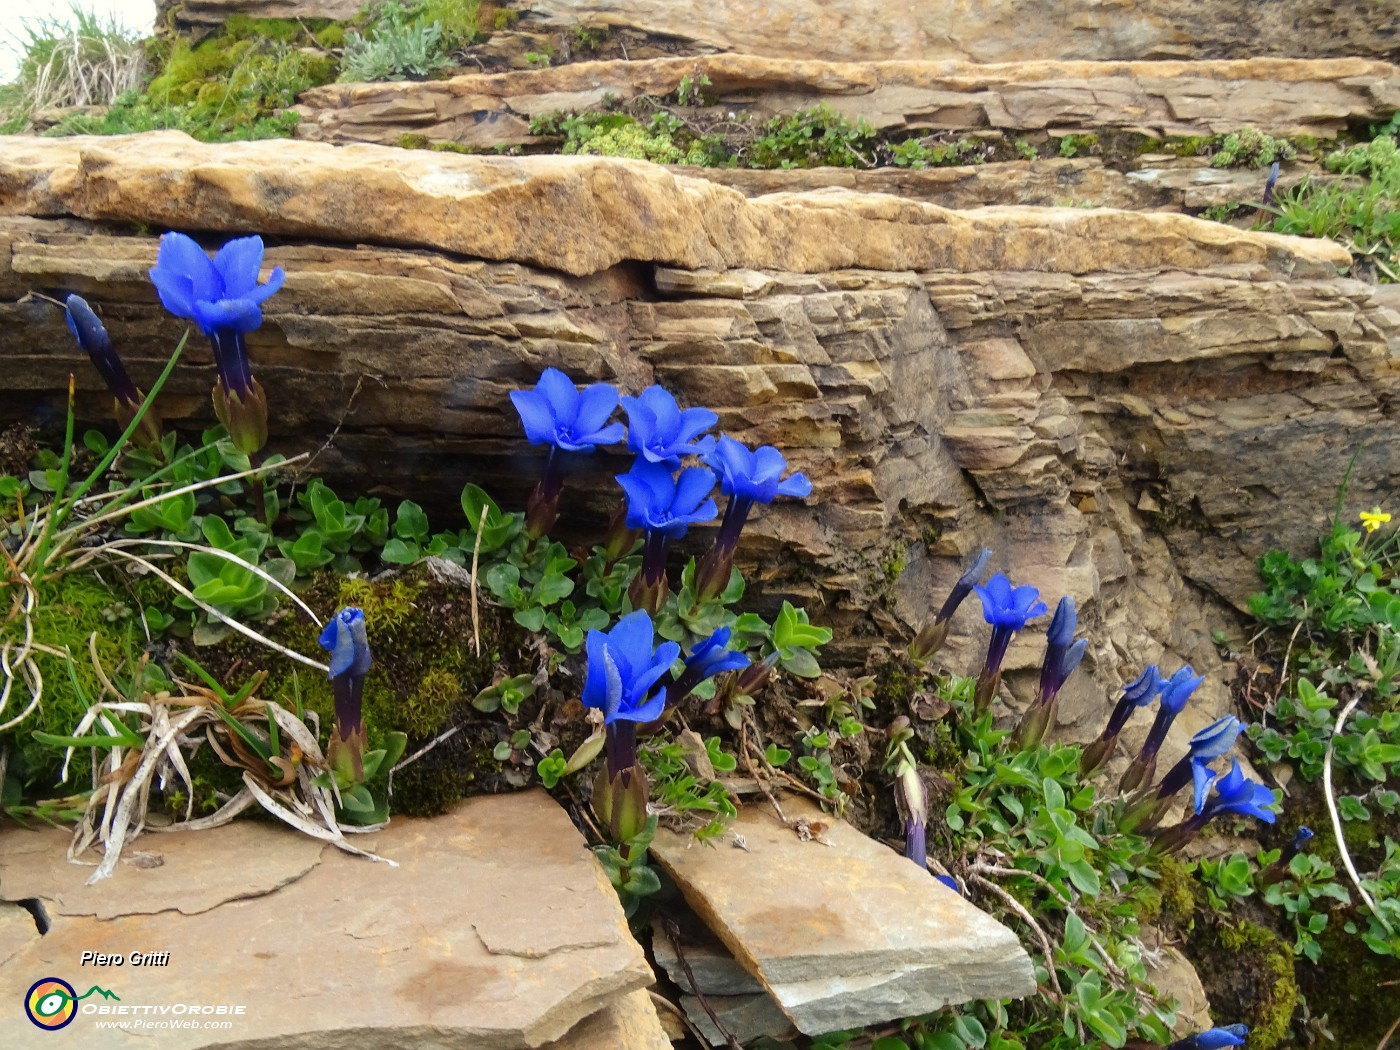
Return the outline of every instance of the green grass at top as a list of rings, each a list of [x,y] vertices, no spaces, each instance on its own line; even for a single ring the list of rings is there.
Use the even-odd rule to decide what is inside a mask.
[[[0,90],[0,131],[22,130],[32,113],[52,107],[108,104],[119,95],[140,85],[146,73],[146,55],[140,39],[111,17],[105,19],[74,4],[68,16],[24,20],[24,38],[18,42],[22,55],[16,82]]]

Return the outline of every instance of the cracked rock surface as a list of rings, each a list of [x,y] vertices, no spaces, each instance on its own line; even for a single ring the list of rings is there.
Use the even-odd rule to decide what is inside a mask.
[[[365,838],[367,847],[398,862],[397,868],[341,854],[292,832],[247,820],[210,832],[142,836],[128,851],[163,858],[155,868],[123,864],[109,881],[89,889],[80,885],[90,869],[74,867],[75,880],[62,878],[64,836],[7,827],[0,835],[0,896],[35,895],[51,904],[52,929],[43,937],[26,936],[0,968],[0,1001],[17,1005],[35,979],[60,976],[82,993],[93,982],[112,989],[124,1004],[242,1003],[247,1011],[227,1033],[159,1032],[160,1047],[417,1047],[504,1050],[549,1045],[558,1049],[624,1046],[648,1049],[667,1046],[643,989],[654,979],[605,875],[562,810],[542,791],[468,800],[434,821],[396,818],[388,829]],[[81,953],[170,952],[167,966],[79,967]],[[15,1009],[0,1014],[0,1046],[28,1047],[39,1032]],[[90,1046],[150,1046],[152,1033],[97,1032],[90,1017],[79,1016]],[[7,950],[11,914],[0,911],[0,956]],[[180,906],[188,899],[202,902],[191,914]]]
[[[808,842],[780,823],[768,806],[747,805],[730,829],[746,848],[705,848],[663,829],[654,840],[652,852],[696,912],[750,974],[756,975],[800,1032],[811,1035],[874,1024],[976,999],[1023,997],[1035,990],[1031,962],[1016,935],[899,854],[807,802],[784,799],[785,814],[825,828]]]

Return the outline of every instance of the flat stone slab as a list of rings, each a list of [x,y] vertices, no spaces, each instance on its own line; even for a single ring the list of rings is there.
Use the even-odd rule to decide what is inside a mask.
[[[558,1047],[663,1046],[637,1013],[603,1014],[653,979],[641,948],[631,936],[613,889],[566,814],[543,792],[465,800],[447,815],[431,820],[399,819],[361,844],[400,863],[396,868],[327,849],[307,870],[269,889],[187,913],[178,902],[209,897],[208,883],[250,882],[295,833],[252,822],[234,823],[223,836],[208,832],[142,836],[129,849],[163,856],[164,864],[141,871],[124,866],[105,884],[81,887],[90,869],[73,866],[77,879],[35,854],[33,831],[0,830],[0,897],[31,896],[55,902],[50,933],[21,946],[0,969],[0,1047],[52,1045],[19,1009],[27,991],[39,978],[59,977],[81,997],[96,985],[120,998],[86,997],[70,1027],[83,1047],[402,1048],[516,1050],[601,1031],[594,1041],[560,1042]],[[197,1023],[226,1017],[227,1030],[136,1028],[99,1030],[99,1020]],[[166,908],[153,914],[145,879],[161,879]],[[84,951],[123,956],[123,965],[79,965]],[[134,912],[111,904],[112,886],[146,903]],[[243,1010],[209,1018],[188,1008],[222,1006]],[[61,862],[65,840],[43,835]],[[52,887],[37,883],[40,871],[54,872]],[[155,953],[138,965],[130,953]]]
[[[87,916],[103,919],[176,910],[187,916],[208,911],[230,901],[260,896],[299,879],[315,866],[327,844],[280,825],[256,820],[242,820],[203,832],[146,833],[126,848],[113,876],[92,886],[85,886],[102,854],[90,851],[78,865],[65,858],[71,833],[51,826],[33,830],[9,828],[0,833],[0,901],[40,898],[50,915]]]
[[[1035,990],[1031,961],[1013,933],[894,851],[800,800],[784,800],[787,815],[828,825],[819,840],[803,841],[764,806],[745,806],[733,827],[748,849],[696,847],[689,838],[662,831],[657,836],[652,850],[692,907],[749,971],[757,975],[799,1030],[810,1035],[878,1023],[976,999],[1017,998]]]

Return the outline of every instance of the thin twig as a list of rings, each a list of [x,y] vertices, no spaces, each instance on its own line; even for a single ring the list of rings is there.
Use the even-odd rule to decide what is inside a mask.
[[[685,1028],[694,1039],[698,1045],[704,1046],[709,1042],[680,1007],[655,990],[648,990],[653,1007],[663,1008],[673,1015]]]
[[[479,658],[481,654],[478,613],[478,577],[479,555],[485,525],[490,504],[483,504],[474,545],[471,574],[471,613],[473,629],[473,638],[475,655]]]
[[[1061,903],[1069,914],[1076,914],[1073,903],[1068,899],[1051,883],[1036,872],[1011,868],[1004,868],[979,862],[970,865],[971,870],[985,874],[1006,877],[1024,876],[1042,886]],[[1128,976],[1116,963],[1105,947],[1095,935],[1092,929],[1085,922],[1085,933],[1087,938],[1095,947],[1103,959],[1110,973],[1123,981],[1128,982]]]
[[[1039,940],[1046,963],[1048,977],[1057,999],[1063,1001],[1064,995],[1058,980],[1053,952],[1049,938],[1046,932],[1025,907],[1010,893],[980,874],[970,873],[969,879],[999,898],[1022,918]]]
[[[785,826],[791,828],[795,823],[788,818],[767,784],[766,779],[760,777],[754,764],[750,749],[752,743],[749,739],[748,733],[750,718],[746,708],[741,717],[741,727],[740,753],[745,763],[747,771]]]
[[[1343,833],[1341,818],[1336,805],[1332,780],[1332,766],[1336,740],[1342,730],[1344,723],[1361,699],[1362,693],[1358,692],[1342,709],[1333,728],[1324,758],[1323,781],[1325,800],[1329,813],[1339,854],[1348,873],[1357,891],[1379,923],[1393,936],[1396,932],[1379,909],[1373,899],[1364,887],[1348,850]]]
[[[1400,1017],[1397,1017],[1384,1034],[1377,1046],[1377,1050],[1385,1050],[1391,1037],[1400,1027]]]
[[[663,916],[663,925],[693,994],[717,1031],[731,1050],[744,1050],[736,1038],[721,1022],[704,994],[699,988],[691,967],[686,958],[680,942],[680,930],[674,920],[667,916]]]

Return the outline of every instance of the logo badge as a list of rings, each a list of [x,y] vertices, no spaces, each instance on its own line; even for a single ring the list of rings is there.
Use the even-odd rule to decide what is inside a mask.
[[[74,988],[66,981],[53,977],[46,977],[34,983],[25,996],[25,1012],[31,1022],[43,1030],[57,1030],[65,1027],[72,1022],[77,1013],[77,998]]]

